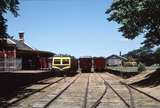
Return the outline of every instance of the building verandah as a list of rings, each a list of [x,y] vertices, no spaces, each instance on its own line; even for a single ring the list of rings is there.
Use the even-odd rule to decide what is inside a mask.
[[[43,51],[35,49],[34,49],[28,45],[24,42],[24,33],[19,33],[19,38],[18,40],[11,38],[0,39],[0,71],[8,71],[25,70],[33,70],[50,69],[51,67],[51,63],[50,58],[52,58],[54,54],[54,53],[47,51]]]
[[[0,42],[0,71],[6,71],[15,70],[16,68],[16,43],[11,40],[7,38],[3,38],[3,40],[1,37]]]

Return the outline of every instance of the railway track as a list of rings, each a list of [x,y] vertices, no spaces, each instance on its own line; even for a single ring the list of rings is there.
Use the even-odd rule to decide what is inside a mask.
[[[141,90],[140,90],[133,86],[122,81],[116,77],[112,75],[111,75],[108,73],[107,75],[111,77],[112,77],[117,80],[122,84],[125,85],[130,91],[132,89],[144,95],[145,95],[150,98],[158,102],[160,102],[160,99],[157,98],[148,94],[149,93],[144,92]]]
[[[103,80],[105,83],[105,85],[109,87],[119,98],[125,105],[126,107],[131,108],[147,108],[145,107],[152,108],[159,108],[160,106],[160,100],[144,92],[139,90],[133,86],[127,84],[112,76],[107,74],[106,76],[108,77],[104,77],[104,74],[102,78],[102,76],[100,76]],[[98,106],[102,100],[102,98],[101,98],[95,102],[95,107],[94,104],[92,108],[94,108],[98,107]],[[106,94],[105,93],[107,94],[109,92],[105,92],[101,97],[102,97]],[[101,105],[100,107],[102,107]],[[116,81],[113,81],[114,80]],[[129,91],[126,91],[127,90]],[[128,97],[130,98],[127,98]]]
[[[51,82],[54,84],[49,83],[39,89],[36,90],[37,92],[23,98],[21,101],[14,104],[8,107],[11,108],[107,108],[116,108],[114,107],[123,108],[160,108],[160,100],[156,99],[156,98],[149,95],[144,92],[139,90],[133,86],[129,85],[128,85],[117,78],[113,75],[101,73],[83,73],[73,77],[60,78],[55,81]],[[30,102],[33,101],[31,104],[27,103],[28,102],[25,98],[30,99]],[[23,105],[26,103],[29,104],[30,105]],[[37,100],[32,100],[32,99],[36,99]],[[34,98],[29,98],[32,97]]]
[[[129,105],[122,96],[118,93],[117,92],[106,80],[105,78],[100,75],[95,73],[95,74],[97,77],[97,78],[99,77],[102,81],[103,79],[103,85],[105,85],[105,89],[104,87],[103,92],[99,93],[100,94],[96,96],[99,98],[93,102],[90,108],[96,108],[98,107],[103,108],[108,107],[106,108],[110,107],[108,108],[116,107],[116,105],[120,107],[121,108],[130,108]]]
[[[105,87],[105,89],[103,93],[102,94],[98,99],[91,107],[92,108],[97,108],[97,107],[101,102],[102,98],[103,98],[107,91],[107,87]]]
[[[87,108],[87,101],[89,88],[89,84],[90,80],[89,82],[90,78],[90,74],[87,79],[87,83],[86,87],[85,91],[86,89],[84,99],[84,103],[82,108]]]
[[[132,97],[133,95],[135,99],[134,100],[134,107],[133,108],[141,107],[145,108],[145,107],[160,108],[160,100],[142,91],[133,86],[127,84],[121,81],[119,82],[124,85],[128,88],[129,88],[132,93]],[[143,103],[140,103],[141,101]],[[139,101],[140,99],[140,102]]]
[[[35,103],[33,104],[32,108],[54,108],[52,107],[56,108],[60,108],[59,105],[64,105],[62,104],[57,104],[57,101],[60,102],[58,101],[62,102],[61,100],[64,96],[65,95],[72,95],[70,94],[64,94],[66,93],[70,90],[67,89],[70,89],[73,85],[79,78],[80,77],[82,76],[80,75],[79,74],[76,78],[72,79],[73,80],[69,82],[65,82],[67,83],[65,84],[57,89],[57,90],[54,91],[49,94]],[[63,101],[65,101],[64,99]]]
[[[108,86],[119,98],[125,105],[128,108],[132,108],[129,103],[129,104],[128,99],[125,99],[124,96],[122,96],[122,93],[120,94],[117,89],[117,90],[113,87],[113,85],[110,84],[104,77],[100,76],[103,80],[105,85]],[[122,90],[123,91],[123,93],[126,93],[126,92],[124,92],[124,90]],[[131,94],[129,93],[128,97]],[[118,88],[120,92],[120,88]],[[116,86],[119,84],[116,84]],[[128,89],[128,88],[127,88]],[[125,90],[126,91],[126,90]]]
[[[18,107],[18,104],[22,101],[23,101],[28,98],[36,94],[37,93],[41,92],[46,89],[55,84],[65,79],[66,78],[63,77],[59,78],[50,78],[40,81],[36,82],[38,83],[33,84],[31,88],[29,88],[31,91],[32,87],[34,88],[34,86],[41,86],[37,88],[39,89],[33,89],[34,90],[30,92],[25,94],[22,96],[17,96],[14,100],[13,98],[13,102],[12,99],[10,103],[9,101],[8,103],[1,106],[3,108],[14,107]]]
[[[105,95],[107,91],[108,88],[105,84],[105,88],[103,92],[102,94],[101,92],[101,94],[97,100],[92,104],[91,108],[97,108],[98,106],[101,102],[101,101]]]

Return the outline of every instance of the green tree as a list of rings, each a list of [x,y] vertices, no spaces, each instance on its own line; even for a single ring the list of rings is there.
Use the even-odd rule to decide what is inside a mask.
[[[119,30],[125,38],[132,39],[142,34],[144,34],[145,41],[141,43],[148,47],[153,47],[156,45],[160,45],[160,0],[113,0],[113,2],[110,8],[108,10],[107,8],[106,14],[109,14],[108,21],[114,21],[121,25],[121,26],[119,29]]]
[[[146,70],[146,68],[144,64],[140,62],[138,65],[138,71],[141,72]]]
[[[141,47],[138,49],[136,49],[128,52],[127,54],[123,55],[123,56],[128,58],[131,57],[138,62],[141,62],[146,65],[151,65],[155,63],[154,51],[150,48],[146,47]]]
[[[5,12],[6,14],[9,10],[16,18],[18,16],[18,12],[17,12],[19,8],[18,9],[18,4],[19,4],[18,0],[0,0],[0,38],[4,38],[8,37],[7,30],[7,24],[6,26],[7,19],[5,19],[4,14]]]

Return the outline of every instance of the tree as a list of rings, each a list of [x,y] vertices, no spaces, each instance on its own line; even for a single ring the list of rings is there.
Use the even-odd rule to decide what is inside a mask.
[[[108,10],[107,8],[106,14],[109,14],[108,21],[114,21],[121,25],[121,26],[119,29],[119,30],[125,38],[132,39],[142,34],[143,34],[145,39],[142,43],[145,46],[149,47],[153,47],[156,45],[160,45],[160,5],[160,0],[114,0],[110,8]]]
[[[155,63],[154,51],[150,48],[145,47],[141,47],[138,49],[136,49],[128,52],[128,53],[122,56],[129,58],[131,57],[138,62],[141,62],[145,64],[146,65],[151,65]]]
[[[18,0],[0,0],[0,38],[5,38],[9,37],[7,33],[7,27],[6,23],[7,19],[5,19],[3,15],[5,14],[3,13],[7,13],[9,10],[16,18],[18,16],[18,12],[17,12],[19,8],[18,9],[18,4],[19,4]]]

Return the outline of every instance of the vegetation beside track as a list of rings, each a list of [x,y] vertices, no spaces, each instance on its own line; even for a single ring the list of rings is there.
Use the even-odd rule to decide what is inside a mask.
[[[124,78],[128,78],[136,75],[140,73],[138,70],[138,67],[131,67],[117,66],[112,67],[114,66],[110,67],[112,66],[108,67],[107,66],[107,70],[106,68],[107,72],[109,72],[116,75]],[[146,70],[155,70],[159,68],[158,66],[149,66],[151,67],[146,67]]]

